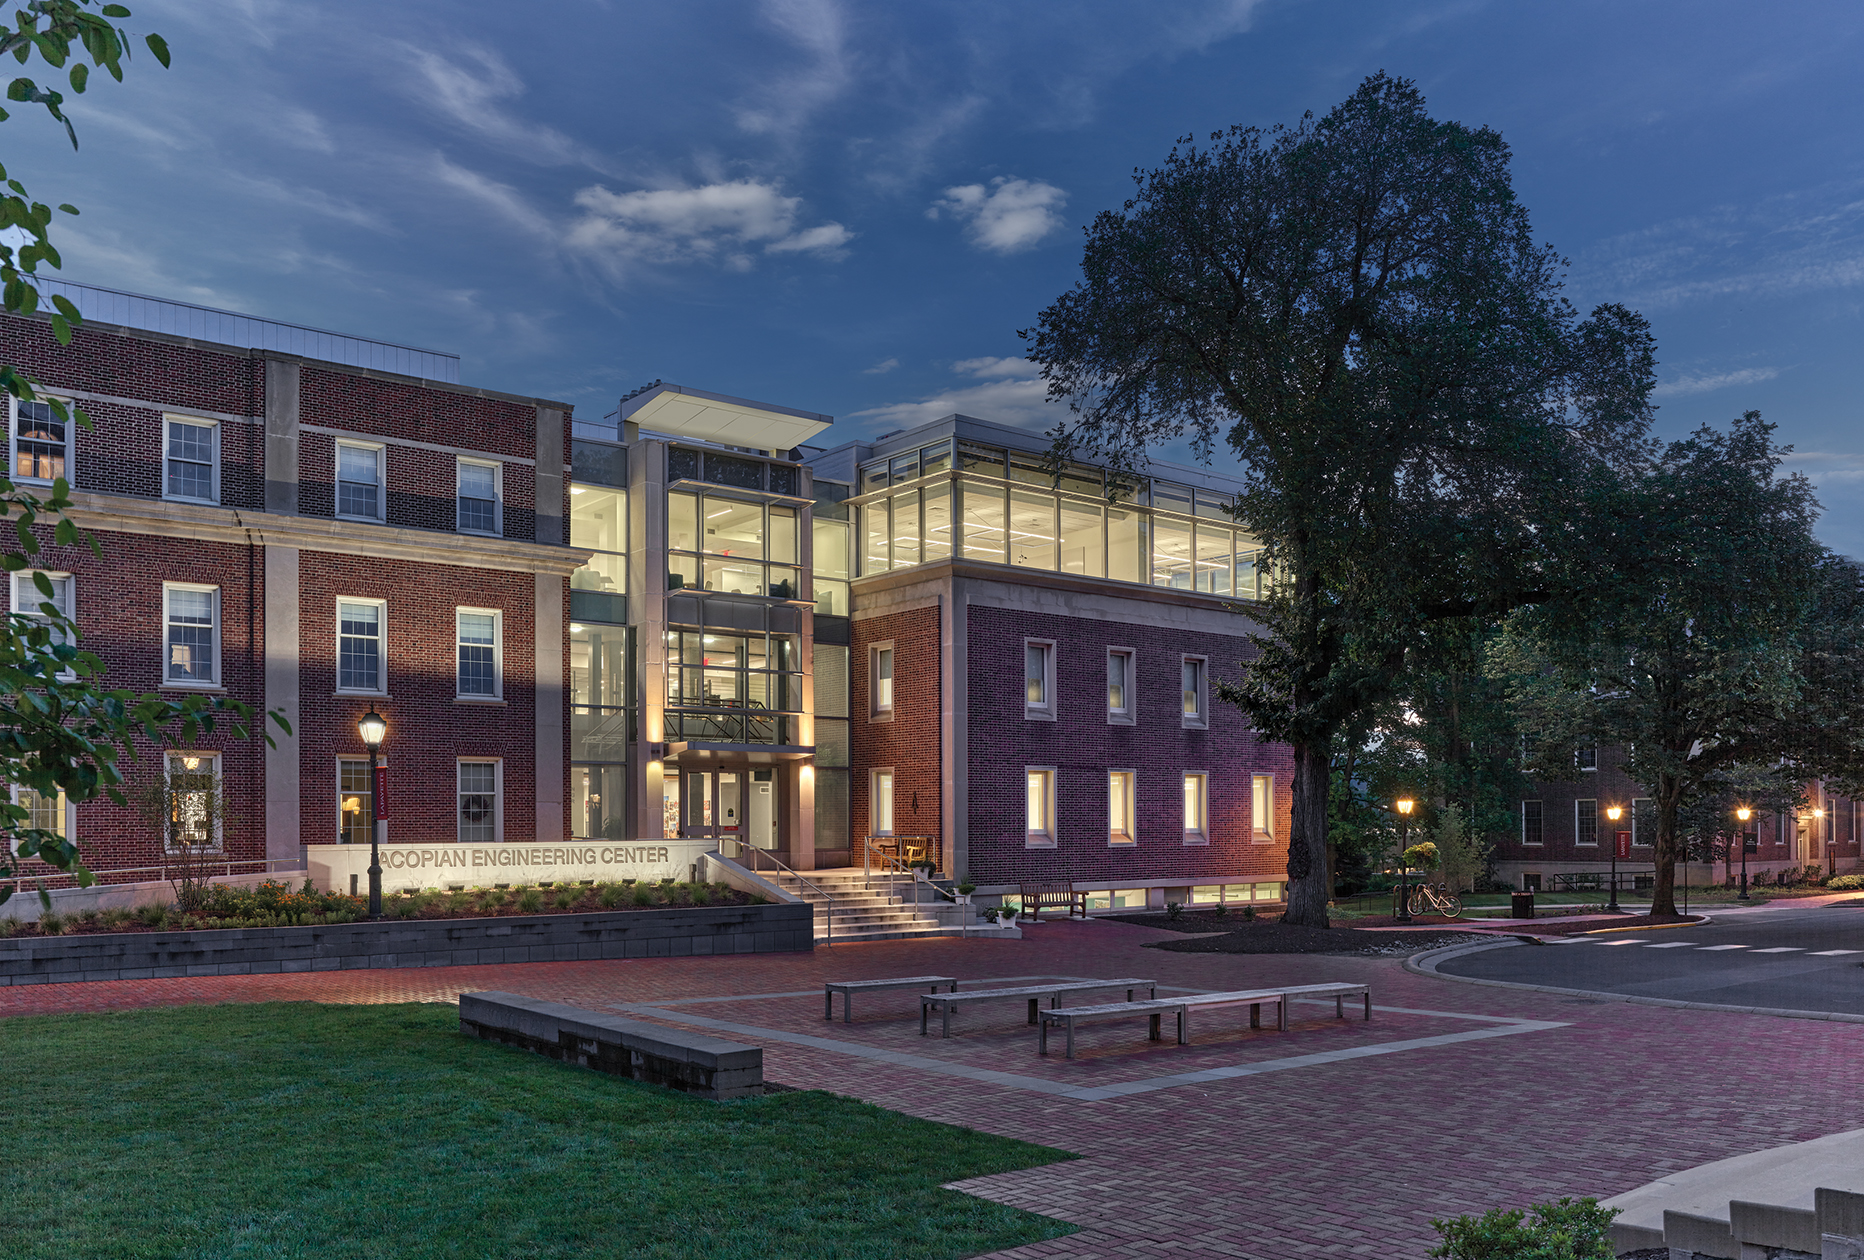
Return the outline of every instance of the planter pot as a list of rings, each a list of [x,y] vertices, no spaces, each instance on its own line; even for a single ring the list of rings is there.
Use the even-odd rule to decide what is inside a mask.
[[[955,904],[967,906],[971,904],[971,896],[968,894],[955,894]]]

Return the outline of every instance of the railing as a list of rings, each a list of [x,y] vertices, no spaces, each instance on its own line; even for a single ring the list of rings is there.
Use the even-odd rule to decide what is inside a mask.
[[[902,874],[913,887],[915,910],[918,905],[917,886],[918,882],[911,870],[898,856],[874,849],[870,846],[864,846],[864,885],[871,890],[874,880],[871,860],[877,856],[882,862],[881,874],[889,883],[888,896],[898,901],[898,882]]]
[[[276,869],[295,871],[304,869],[304,863],[297,858],[228,859],[194,857],[190,864],[194,874],[205,878],[215,874],[234,875],[234,867],[255,867],[260,869],[248,872],[270,874]],[[105,887],[105,877],[132,874],[156,873],[157,880],[171,879],[170,871],[180,871],[184,864],[177,862],[152,866],[120,867],[91,871],[98,879],[92,887]],[[71,887],[76,887],[75,877],[55,869],[41,873],[16,875],[10,880],[16,895],[25,891],[26,885],[51,884],[59,880],[72,880]]]
[[[827,933],[824,939],[825,946],[832,946],[834,903],[833,894],[805,877],[768,851],[749,844],[742,840],[733,838],[730,842],[739,850],[735,856],[742,861],[749,854],[751,859],[747,864],[754,873],[758,870],[757,863],[760,858],[769,860],[778,870],[789,875],[799,883],[819,893],[827,904]]]

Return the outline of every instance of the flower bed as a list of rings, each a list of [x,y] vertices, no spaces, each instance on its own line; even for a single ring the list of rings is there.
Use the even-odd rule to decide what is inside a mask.
[[[342,925],[367,919],[367,898],[318,890],[307,880],[300,890],[269,880],[252,889],[209,884],[185,911],[178,906],[152,906],[44,916],[36,922],[0,918],[0,938],[249,928]],[[626,882],[469,889],[455,892],[427,891],[384,895],[385,920],[474,919],[763,904],[762,899],[721,884],[667,882]]]

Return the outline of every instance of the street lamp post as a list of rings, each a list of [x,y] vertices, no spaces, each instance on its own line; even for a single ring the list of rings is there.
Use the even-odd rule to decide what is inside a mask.
[[[1409,798],[1400,798],[1394,803],[1401,820],[1400,862],[1401,872],[1401,898],[1398,913],[1395,917],[1397,922],[1408,923],[1413,920],[1409,909],[1408,880],[1408,864],[1404,854],[1408,843],[1408,820],[1415,805],[1415,801]]]
[[[1611,846],[1610,891],[1609,903],[1607,909],[1608,913],[1621,913],[1618,901],[1618,890],[1616,878],[1616,864],[1618,853],[1617,833],[1614,826]],[[1606,813],[1609,820],[1614,824],[1618,823],[1624,811],[1621,806],[1614,804],[1607,808]]]
[[[1750,900],[1748,889],[1746,824],[1753,814],[1750,807],[1742,805],[1735,810],[1736,816],[1742,825],[1739,834],[1741,857],[1740,888],[1737,899],[1744,901]]]
[[[382,915],[381,870],[379,851],[380,806],[377,769],[378,752],[386,734],[386,721],[372,708],[358,723],[358,732],[368,751],[369,765],[370,809],[369,813],[371,860],[368,870],[369,882],[369,913],[371,919],[380,919]]]

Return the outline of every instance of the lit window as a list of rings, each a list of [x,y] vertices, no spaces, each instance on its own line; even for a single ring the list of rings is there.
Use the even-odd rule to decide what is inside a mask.
[[[876,769],[871,774],[871,811],[872,819],[871,834],[879,836],[891,836],[894,832],[894,772],[890,769]]]
[[[1136,812],[1135,789],[1136,773],[1131,770],[1111,770],[1108,777],[1109,843],[1117,845],[1136,844]]]
[[[171,752],[167,758],[167,783],[171,804],[169,815],[171,831],[165,840],[165,847],[171,852],[180,850],[211,851],[221,848],[221,828],[225,815],[219,753]]]
[[[171,685],[188,686],[213,686],[218,684],[218,611],[219,591],[217,587],[165,584],[164,595],[166,612],[165,659],[165,682]]]
[[[48,796],[29,787],[17,786],[13,789],[13,802],[27,811],[27,817],[14,826],[53,833],[64,839],[70,839],[67,802],[64,793],[58,790]]]
[[[1268,843],[1273,841],[1273,777],[1268,775],[1254,775],[1252,779],[1252,840],[1256,843]]]
[[[460,760],[458,765],[459,811],[458,835],[461,843],[497,843],[499,835],[500,812],[499,803],[499,763],[491,760]]]
[[[1056,843],[1055,804],[1055,788],[1056,772],[1054,767],[1026,768],[1026,844],[1031,847],[1054,847]]]
[[[1203,772],[1186,772],[1183,777],[1184,812],[1183,827],[1183,839],[1186,844],[1208,844],[1208,775]]]
[[[1025,716],[1032,719],[1053,720],[1056,715],[1054,700],[1055,678],[1055,643],[1045,641],[1025,640]]]
[[[336,513],[340,516],[373,520],[382,520],[382,461],[383,451],[381,447],[339,442],[337,446],[337,494]]]
[[[499,470],[498,465],[462,460],[458,464],[457,529],[463,532],[498,534],[500,530],[500,497],[498,491]]]
[[[338,604],[338,690],[377,693],[384,691],[382,669],[385,607],[382,601],[341,600]]]
[[[218,426],[212,422],[195,419],[168,418],[165,423],[165,495],[170,498],[209,502],[217,501],[216,476]]]
[[[1129,649],[1109,649],[1107,666],[1107,706],[1109,722],[1130,723],[1135,719],[1134,666],[1134,652]]]
[[[876,717],[891,717],[894,711],[894,649],[889,645],[874,647],[871,652],[871,680],[872,714]]]
[[[13,400],[12,459],[10,463],[15,481],[50,482],[67,475],[69,425],[58,417],[49,402]]]
[[[458,696],[464,698],[497,699],[501,694],[500,646],[499,637],[501,614],[494,610],[466,609],[457,609],[458,667]]]
[[[339,823],[338,843],[367,843],[371,840],[370,828],[373,817],[373,787],[369,774],[369,762],[359,759],[341,759],[339,763],[338,801]]]
[[[1521,803],[1522,815],[1522,844],[1532,846],[1541,846],[1544,842],[1544,823],[1543,802],[1536,800],[1525,800]]]
[[[1200,657],[1183,657],[1181,667],[1182,725],[1189,728],[1202,728],[1207,726],[1206,661]]]

